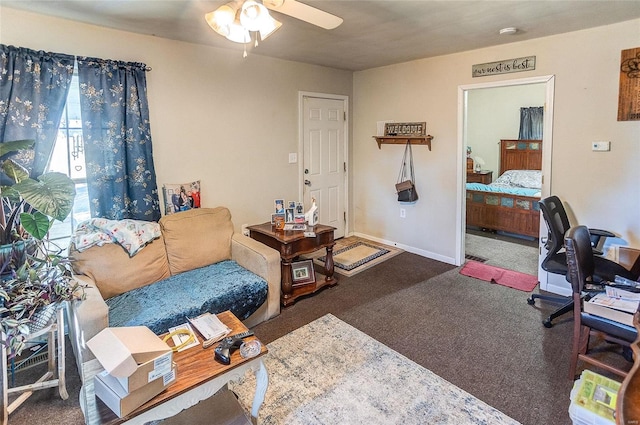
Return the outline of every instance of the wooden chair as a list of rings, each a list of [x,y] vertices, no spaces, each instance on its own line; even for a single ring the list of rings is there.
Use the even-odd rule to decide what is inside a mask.
[[[618,394],[616,410],[616,421],[617,425],[623,425],[636,424],[640,423],[640,337],[633,343],[632,347],[635,357],[634,365],[623,382]],[[640,332],[640,310],[634,315],[634,325],[636,330]]]
[[[594,256],[590,240],[590,234],[587,226],[576,226],[570,228],[564,237],[568,269],[568,276],[572,285],[573,295],[574,328],[570,372],[570,378],[575,379],[578,359],[623,377],[627,376],[627,372],[611,365],[589,354],[589,342],[590,336],[602,336],[606,341],[628,347],[636,340],[638,333],[635,328],[615,321],[588,314],[582,311],[583,292],[585,283],[591,282],[594,272]]]

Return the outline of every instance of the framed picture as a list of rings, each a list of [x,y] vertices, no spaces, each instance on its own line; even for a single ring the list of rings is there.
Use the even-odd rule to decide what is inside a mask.
[[[305,260],[293,263],[292,263],[291,267],[292,271],[292,286],[297,286],[306,284],[315,283],[315,275],[314,268],[312,260]]]
[[[200,189],[200,180],[178,184],[164,184],[162,188],[165,210],[165,215],[167,215],[194,208],[200,208],[201,204]]]
[[[284,200],[282,199],[276,199],[275,201],[274,199],[275,209],[275,213],[280,213],[284,214],[285,213],[285,209]]]
[[[288,223],[293,223],[294,221],[294,208],[287,208],[285,214],[285,222]]]

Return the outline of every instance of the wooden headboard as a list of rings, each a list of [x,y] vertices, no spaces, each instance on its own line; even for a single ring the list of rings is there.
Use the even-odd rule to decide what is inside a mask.
[[[500,140],[500,175],[509,170],[541,170],[542,166],[542,140]]]

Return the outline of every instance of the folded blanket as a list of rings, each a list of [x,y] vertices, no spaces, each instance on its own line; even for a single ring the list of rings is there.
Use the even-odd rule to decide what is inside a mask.
[[[93,218],[79,224],[71,240],[77,250],[81,252],[93,246],[101,246],[107,243],[116,243],[120,245],[128,252],[131,258],[146,245],[161,235],[159,223],[130,219],[120,220],[112,220],[101,218]]]

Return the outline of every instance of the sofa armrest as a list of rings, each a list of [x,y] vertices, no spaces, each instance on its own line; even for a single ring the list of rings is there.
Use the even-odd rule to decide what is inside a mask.
[[[94,358],[93,354],[86,345],[86,342],[98,333],[104,328],[108,327],[109,321],[108,315],[109,309],[93,280],[85,275],[73,275],[80,285],[85,286],[85,299],[73,301],[69,306],[69,334],[72,347],[75,355],[78,369],[82,379],[82,364]]]
[[[256,274],[266,280],[268,284],[268,288],[267,301],[251,316],[245,320],[245,325],[251,327],[270,318],[277,316],[280,312],[281,282],[281,263],[280,254],[275,250],[257,241],[239,233],[234,233],[232,237],[232,260],[236,261],[239,265]]]

